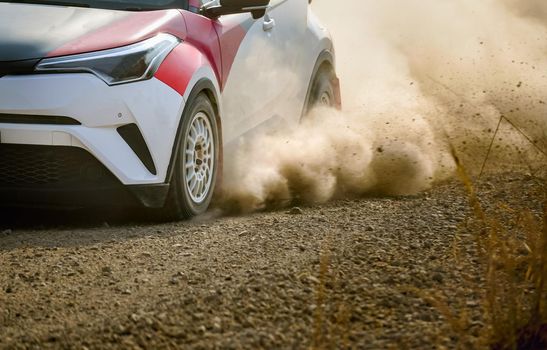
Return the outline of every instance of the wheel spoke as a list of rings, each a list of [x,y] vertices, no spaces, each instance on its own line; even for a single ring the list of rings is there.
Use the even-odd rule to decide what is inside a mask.
[[[200,190],[199,194],[202,195],[205,193],[206,193],[206,187],[207,183],[205,178],[202,178]]]
[[[199,195],[201,191],[202,182],[203,181],[199,180],[196,182],[196,186],[194,188],[193,192],[194,196],[198,196]]]
[[[189,135],[194,137],[192,138],[195,139],[196,139],[199,134],[197,128],[196,130],[196,125],[192,124],[194,125],[191,125],[190,131]]]
[[[193,166],[187,173],[187,181],[189,181],[193,179],[196,175],[196,173],[193,169]]]
[[[194,193],[194,191],[197,185],[198,181],[198,180],[196,176],[193,176],[190,180],[189,184],[190,190],[190,192]]]
[[[203,127],[201,119],[198,119],[196,122],[196,126],[198,134],[201,136],[203,135]]]
[[[188,146],[191,146],[186,148],[193,148],[195,146],[196,142],[196,137],[190,134],[188,137],[188,142],[189,140]]]

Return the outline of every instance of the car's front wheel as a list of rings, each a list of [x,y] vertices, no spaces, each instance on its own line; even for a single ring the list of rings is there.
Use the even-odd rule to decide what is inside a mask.
[[[174,220],[191,218],[204,213],[207,209],[212,199],[219,167],[219,134],[214,109],[206,94],[201,93],[189,103],[182,121],[180,142],[178,146],[178,153],[175,158],[174,171],[166,204],[162,211],[164,218]]]

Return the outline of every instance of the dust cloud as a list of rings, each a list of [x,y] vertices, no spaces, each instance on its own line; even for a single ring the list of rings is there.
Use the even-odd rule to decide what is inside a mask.
[[[234,154],[225,159],[226,169],[223,189],[218,202],[220,207],[230,211],[246,212],[298,202],[315,203],[341,197],[368,195],[410,195],[418,193],[453,175],[454,165],[449,149],[453,145],[469,171],[478,175],[491,145],[486,171],[517,168],[536,174],[545,171],[547,143],[547,4],[544,0],[382,0],[349,0],[345,1],[315,0],[312,6],[316,14],[331,32],[334,39],[337,57],[337,72],[342,83],[343,111],[315,110],[299,127],[245,140]]]

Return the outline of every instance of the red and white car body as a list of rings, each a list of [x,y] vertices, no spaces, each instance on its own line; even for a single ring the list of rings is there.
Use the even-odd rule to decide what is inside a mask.
[[[220,164],[222,148],[250,131],[274,120],[296,126],[309,104],[311,86],[320,67],[334,67],[333,45],[327,31],[312,14],[307,0],[272,0],[264,16],[256,19],[249,13],[236,13],[210,18],[199,13],[205,3],[192,0],[180,8],[158,9],[147,11],[119,10],[40,4],[0,2],[0,147],[0,202],[5,205],[71,206],[78,205],[105,187],[99,180],[93,187],[94,176],[106,175],[123,188],[136,203],[149,207],[164,207],[172,181],[174,162],[177,156],[181,125],[188,103],[199,93],[205,94],[214,108],[218,131]],[[143,52],[155,54],[142,76],[124,71],[121,63],[116,71],[103,74],[102,57],[120,61]],[[56,160],[56,152],[74,150],[85,151],[89,168],[82,167],[76,155],[66,155]],[[91,177],[81,183],[69,176]]]

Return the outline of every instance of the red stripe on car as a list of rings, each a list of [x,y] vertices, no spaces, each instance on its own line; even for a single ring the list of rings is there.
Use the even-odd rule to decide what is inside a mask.
[[[187,37],[187,41],[191,43],[203,51],[208,58],[213,64],[213,68],[218,79],[221,90],[223,90],[241,43],[248,32],[241,25],[239,21],[229,21],[223,20],[222,23],[217,20],[212,20],[197,14],[184,11],[183,14],[186,21],[188,30]]]
[[[187,35],[186,42],[190,43],[203,52],[203,53],[211,63],[211,66],[219,82],[221,81],[221,77],[223,73],[222,70],[221,50],[219,44],[218,36],[213,25],[213,20],[184,10],[182,13],[185,19],[187,26]]]
[[[220,42],[222,58],[222,73],[221,87],[223,88],[225,85],[232,67],[234,61],[240,46],[247,33],[247,32],[239,23],[231,24],[223,24],[215,23]]]
[[[178,92],[182,96],[185,92],[192,77],[199,68],[204,65],[209,65],[207,58],[198,50],[193,46],[187,43],[182,43],[175,48],[165,59],[159,68],[155,75],[155,77]]]

